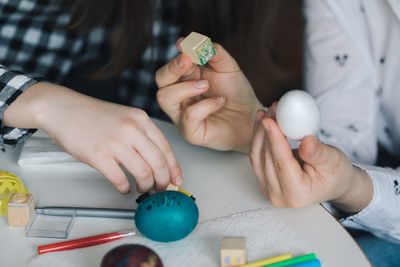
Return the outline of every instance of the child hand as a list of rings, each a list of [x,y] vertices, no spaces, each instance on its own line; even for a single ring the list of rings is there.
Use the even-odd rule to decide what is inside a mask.
[[[235,150],[248,152],[251,142],[256,110],[262,107],[255,95],[251,86],[234,59],[219,44],[215,44],[216,54],[205,67],[200,67],[192,63],[189,57],[183,53],[158,70],[156,74],[156,80],[159,90],[156,96],[161,107],[168,115],[189,142],[198,145],[220,150]]]
[[[351,162],[344,153],[334,147],[322,144],[313,136],[307,136],[301,141],[298,151],[298,159],[293,153],[287,140],[272,117],[263,117],[258,113],[258,117],[262,121],[257,125],[250,154],[250,158],[253,169],[259,181],[263,193],[274,206],[283,207],[304,207],[314,203],[331,201],[344,210],[350,212],[356,212],[366,207],[371,200],[373,192],[372,183],[367,173],[353,166]]]
[[[170,182],[176,185],[181,185],[181,169],[169,143],[162,133],[154,124],[145,112],[139,109],[111,103],[103,101],[80,94],[61,86],[42,82],[34,85],[17,99],[10,108],[9,113],[13,110],[24,110],[25,115],[29,109],[32,117],[23,116],[25,121],[19,121],[20,125],[16,124],[10,126],[18,127],[22,125],[26,127],[44,129],[54,141],[60,145],[64,150],[80,161],[86,163],[101,172],[120,192],[125,193],[130,190],[129,182],[124,172],[123,167],[135,177],[138,190],[142,192],[150,190],[154,188],[158,190],[165,189]],[[22,105],[21,109],[17,105]]]

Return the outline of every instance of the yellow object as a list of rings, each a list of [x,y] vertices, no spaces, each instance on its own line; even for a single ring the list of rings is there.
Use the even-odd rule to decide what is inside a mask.
[[[262,260],[246,264],[236,266],[239,267],[257,267],[264,266],[268,264],[271,264],[279,262],[290,259],[293,257],[291,254],[284,254],[277,256]]]
[[[190,197],[193,195],[181,187],[180,188],[179,186],[178,191]]]
[[[5,171],[0,171],[0,215],[6,215],[7,213],[7,207],[10,197],[12,193],[29,193],[27,189],[21,179],[13,173]]]
[[[166,189],[167,190],[174,191],[178,191],[190,197],[192,197],[192,194],[181,187],[179,187],[170,183]]]

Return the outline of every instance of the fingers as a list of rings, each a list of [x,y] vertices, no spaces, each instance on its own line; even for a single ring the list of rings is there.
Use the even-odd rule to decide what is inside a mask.
[[[135,178],[138,192],[145,192],[149,191],[154,188],[154,183],[153,172],[150,165],[131,147],[125,147],[124,149],[120,149],[114,153],[116,153],[116,160],[126,168],[126,170],[130,172]]]
[[[299,207],[304,205],[308,199],[308,195],[304,195],[304,192],[308,192],[308,187],[303,182],[303,171],[299,163],[295,158],[292,152],[289,144],[275,121],[270,118],[263,118],[262,123],[267,133],[266,144],[270,146],[266,149],[270,154],[266,153],[266,172],[271,190],[268,191],[269,199],[274,206],[280,206]]]
[[[130,187],[129,182],[126,176],[118,164],[114,159],[110,158],[101,158],[103,159],[98,159],[95,163],[91,165],[106,177],[120,193],[127,193],[130,191]]]
[[[191,136],[192,137],[198,129],[204,128],[204,122],[209,115],[216,112],[221,109],[222,109],[226,101],[224,97],[218,96],[216,97],[208,98],[194,104],[188,107],[185,111],[182,117],[181,126],[181,130],[185,138],[191,141],[195,141],[194,144],[201,145],[197,142],[195,140],[203,140],[203,138],[195,138],[192,140]]]
[[[270,118],[266,118],[261,121],[264,127],[270,140],[271,148],[271,152],[273,156],[275,169],[280,177],[293,177],[293,168],[297,167],[298,163],[294,157],[289,144],[286,138],[283,134],[274,120]]]
[[[176,45],[176,46],[179,52],[183,52],[182,51],[180,44],[184,39],[185,38],[181,37],[177,40]]]
[[[214,70],[218,72],[232,72],[239,71],[240,69],[237,63],[233,57],[219,44],[217,43],[213,43],[214,47],[216,51],[216,55],[213,57],[211,59],[208,63],[208,66]]]
[[[182,103],[188,99],[193,97],[198,96],[206,92],[209,88],[209,84],[207,80],[200,80],[194,81],[183,82],[164,87],[159,89],[157,93],[157,100],[159,104],[162,109],[171,119],[176,125],[180,120],[182,109]]]
[[[265,131],[261,124],[256,124],[256,128],[251,147],[249,155],[252,168],[255,173],[261,187],[261,189],[265,197],[267,197],[267,189],[266,180],[267,178],[265,174],[265,159],[263,151],[265,135]],[[261,122],[261,120],[265,114],[262,110],[257,113],[257,120]]]
[[[147,129],[147,134],[150,138],[158,147],[162,153],[166,158],[169,171],[169,175],[171,179],[171,181],[174,185],[181,186],[183,181],[182,178],[182,171],[177,159],[168,141],[162,133],[153,123],[149,123],[149,127]]]
[[[307,163],[313,166],[323,165],[324,164],[328,161],[332,161],[334,160],[333,156],[336,154],[332,154],[329,146],[323,144],[314,136],[308,136],[304,138],[299,147],[299,154],[302,160],[303,160]]]
[[[166,188],[170,182],[170,173],[167,160],[165,155],[163,154],[161,150],[146,134],[141,133],[137,134],[133,143],[133,147],[150,167],[152,171],[155,184],[155,190],[161,190]]]
[[[213,45],[216,51],[216,55],[210,59],[209,63],[208,61],[208,66],[214,70],[218,72],[232,72],[239,71],[240,69],[236,61],[223,47],[223,46],[217,43],[213,43]],[[182,51],[182,50],[180,46],[181,41],[185,38],[179,38],[177,42],[177,47],[180,52]]]
[[[157,71],[155,76],[156,82],[159,88],[161,88],[175,83],[179,81],[182,77],[190,75],[195,72],[197,67],[193,64],[188,56],[184,54],[181,54],[175,58],[159,69]]]

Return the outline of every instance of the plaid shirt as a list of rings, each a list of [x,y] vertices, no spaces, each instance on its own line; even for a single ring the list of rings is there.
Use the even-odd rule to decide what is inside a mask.
[[[62,84],[73,68],[86,62],[95,61],[103,55],[108,44],[106,38],[110,30],[98,27],[85,34],[66,30],[66,26],[70,20],[69,7],[61,0],[0,0],[0,65],[0,107],[0,148],[4,149],[4,144],[15,144],[29,137],[36,130],[4,127],[2,122],[5,109],[23,92],[42,77],[54,83]],[[137,107],[146,111],[150,116],[159,117],[164,116],[155,99],[155,94],[157,90],[154,79],[154,74],[157,68],[164,64],[178,53],[175,47],[176,40],[181,34],[180,30],[172,20],[176,11],[176,1],[159,1],[155,11],[156,16],[153,26],[153,34],[154,40],[151,46],[147,47],[136,69],[127,69],[121,75],[116,86],[120,103]]]

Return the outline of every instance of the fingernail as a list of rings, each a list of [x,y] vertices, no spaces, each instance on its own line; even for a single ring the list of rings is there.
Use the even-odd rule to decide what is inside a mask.
[[[225,102],[225,98],[221,96],[217,97],[216,98],[216,102],[219,104],[223,104]]]
[[[266,117],[272,117],[273,113],[272,111],[272,107],[268,108],[264,108],[264,111],[266,115]]]
[[[177,67],[180,68],[184,67],[184,62],[180,56],[177,60]]]
[[[257,123],[260,122],[265,115],[266,114],[264,110],[258,110],[256,113],[256,121]]]
[[[197,89],[201,89],[205,88],[209,86],[209,84],[207,80],[199,80],[195,82],[195,86]]]
[[[123,191],[123,194],[129,194],[131,191],[130,187],[126,189]]]

